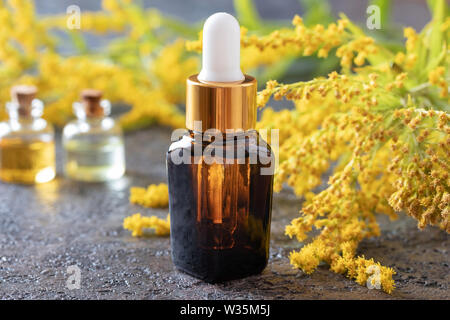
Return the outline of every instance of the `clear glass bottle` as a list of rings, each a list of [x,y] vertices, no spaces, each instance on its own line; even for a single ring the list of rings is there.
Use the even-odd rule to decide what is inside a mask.
[[[53,127],[41,118],[43,111],[43,102],[35,98],[37,91],[37,87],[25,85],[12,87],[12,101],[6,105],[10,120],[0,123],[0,179],[5,182],[29,184],[44,183],[52,180],[55,176],[55,165],[54,132]]]
[[[64,127],[62,140],[64,152],[64,169],[66,176],[74,180],[90,182],[103,182],[121,178],[125,172],[125,158],[123,134],[120,126],[109,116],[110,112],[110,105],[109,101],[101,99],[102,95],[101,91],[90,89],[85,89],[81,94],[81,102],[75,102],[73,108],[77,119],[69,123]]]

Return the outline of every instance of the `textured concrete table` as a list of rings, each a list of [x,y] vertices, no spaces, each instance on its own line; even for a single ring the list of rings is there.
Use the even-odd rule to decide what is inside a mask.
[[[396,269],[399,273],[395,277],[398,289],[391,295],[362,287],[340,275],[329,272],[327,266],[322,266],[313,274],[309,276],[291,268],[287,257],[290,251],[298,247],[299,243],[284,236],[284,227],[297,213],[300,206],[299,200],[287,191],[275,196],[273,210],[272,237],[269,265],[261,275],[215,285],[207,284],[175,270],[171,262],[169,238],[148,237],[144,238],[132,238],[129,232],[122,229],[122,218],[137,212],[147,215],[154,214],[165,217],[168,209],[159,210],[144,209],[128,203],[129,187],[133,185],[144,186],[165,181],[164,153],[169,144],[170,128],[154,128],[129,134],[126,139],[128,172],[125,178],[109,185],[97,184],[80,184],[68,181],[60,177],[51,183],[35,187],[0,184],[0,299],[231,299],[341,299],[401,299],[405,298],[422,299],[449,299],[449,264],[450,236],[435,228],[428,228],[420,233],[412,219],[407,218],[391,223],[381,218],[383,234],[380,238],[364,241],[360,247],[362,253]],[[65,286],[68,278],[67,267],[77,265],[81,271],[81,289],[70,290]]]

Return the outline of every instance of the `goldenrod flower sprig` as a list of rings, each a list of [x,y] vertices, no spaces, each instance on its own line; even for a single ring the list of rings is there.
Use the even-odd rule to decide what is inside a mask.
[[[52,33],[55,28],[67,33],[67,16],[36,17],[32,0],[8,0],[0,2],[0,22],[2,29],[0,36],[0,104],[4,105],[9,99],[10,88],[15,84],[33,84],[39,88],[39,97],[47,104],[43,116],[52,123],[62,126],[73,117],[72,103],[77,100],[81,89],[91,87],[104,91],[104,96],[112,102],[130,105],[132,109],[121,117],[120,122],[125,129],[135,129],[158,123],[181,128],[184,124],[184,116],[175,105],[184,101],[184,92],[181,81],[197,70],[199,60],[185,54],[183,42],[166,40],[171,31],[164,23],[165,17],[154,9],[144,9],[130,1],[122,0],[104,0],[102,12],[81,12],[81,30],[73,30],[69,32],[86,51],[66,57],[57,53],[55,47],[59,37]],[[83,43],[83,32],[103,33],[112,32],[120,35],[106,49],[99,52],[91,52]],[[7,116],[2,109],[0,118]],[[161,70],[172,70],[165,73]]]
[[[321,232],[308,244],[290,254],[291,263],[307,273],[313,272],[321,261],[328,263],[333,271],[344,274],[363,285],[369,280],[372,267],[378,268],[381,287],[389,294],[395,287],[393,279],[394,270],[370,259],[355,254],[359,242],[366,238],[380,235],[380,229],[376,220],[376,213],[386,214],[392,219],[397,218],[397,212],[403,211],[418,221],[418,226],[435,225],[449,232],[450,193],[449,164],[450,149],[449,104],[448,96],[449,56],[446,52],[450,38],[443,19],[436,19],[419,34],[409,28],[405,29],[406,47],[404,52],[392,53],[385,48],[379,49],[373,41],[363,40],[369,47],[373,44],[382,55],[392,59],[382,59],[371,49],[360,56],[356,44],[350,51],[362,59],[367,56],[370,64],[355,68],[353,73],[343,70],[345,74],[331,73],[328,77],[284,85],[270,80],[258,96],[259,107],[264,106],[272,96],[276,99],[286,98],[295,101],[294,110],[275,112],[270,109],[264,111],[259,127],[280,128],[280,162],[275,181],[275,190],[280,190],[284,183],[289,185],[297,195],[306,198],[299,216],[286,229],[286,234],[302,242],[309,238],[309,232],[316,228]],[[348,44],[343,44],[336,52],[345,62],[359,66],[360,62],[345,57]],[[314,192],[329,169],[333,169],[326,188],[319,192]],[[430,42],[430,34],[440,41],[431,46],[419,46]],[[353,33],[360,36],[360,31],[350,24]],[[436,6],[442,6],[444,1],[436,1]],[[429,75],[422,75],[425,69]]]
[[[162,183],[158,185],[151,184],[147,188],[135,187],[130,188],[130,203],[137,204],[145,207],[154,208],[163,208],[168,206],[169,200],[168,192],[168,188],[167,184]]]
[[[298,252],[291,253],[291,262],[308,273],[312,272],[322,260],[327,262],[333,271],[347,274],[363,285],[369,276],[363,268],[355,274],[352,266],[358,262],[367,266],[363,257],[354,257],[344,253],[342,246],[349,244],[355,247],[362,239],[373,236],[378,236],[380,232],[375,216],[375,212],[388,214],[392,218],[396,218],[394,211],[405,211],[419,221],[419,228],[429,224],[437,225],[449,232],[449,213],[448,162],[441,152],[448,152],[449,133],[444,131],[448,129],[448,116],[444,113],[420,113],[421,120],[415,125],[424,125],[423,129],[415,133],[407,133],[412,128],[404,124],[403,113],[411,114],[411,109],[401,109],[389,113],[386,117],[396,119],[386,128],[386,122],[381,118],[373,118],[370,113],[360,110],[346,120],[340,117],[333,125],[328,124],[323,130],[354,131],[349,137],[355,141],[350,159],[342,170],[337,169],[330,179],[328,188],[316,195],[306,194],[306,202],[303,206],[301,217],[296,219],[286,229],[286,234],[303,242],[314,227],[322,231],[313,242],[305,246]],[[383,280],[381,284],[386,293],[393,290],[393,282],[391,277],[394,273],[392,269],[379,266]],[[429,145],[426,152],[432,157],[419,160],[420,148],[409,149],[411,136],[409,134],[416,135],[423,145]],[[435,137],[431,138],[427,128],[439,128],[440,125],[447,128],[439,132]],[[398,138],[395,134],[397,130],[407,132]],[[305,175],[316,173],[307,171],[308,167],[304,165]],[[312,158],[323,155],[312,150],[313,154]],[[434,141],[439,141],[438,147],[434,147]],[[372,118],[369,123],[366,117]],[[307,140],[311,142],[312,137]]]
[[[130,197],[129,199],[130,203],[136,204],[150,208],[164,208],[168,206],[168,188],[167,184],[161,183],[157,185],[153,184],[148,186],[147,188],[133,187],[130,190]],[[123,227],[128,230],[132,231],[132,237],[138,237],[144,235],[144,229],[148,229],[150,228],[155,230],[155,234],[159,236],[167,236],[170,232],[170,216],[168,215],[166,220],[161,219],[156,216],[145,217],[138,213],[135,214],[124,219],[123,223]]]
[[[166,236],[170,234],[170,219],[169,214],[165,220],[161,219],[155,216],[147,217],[141,216],[140,212],[133,215],[124,219],[123,224],[124,229],[132,231],[132,237],[138,237],[144,235],[144,229],[148,229],[151,228],[155,230],[155,234],[159,236]]]
[[[310,56],[316,53],[319,58],[326,58],[332,49],[338,49],[336,54],[341,60],[341,66],[348,68],[354,63],[359,66],[363,65],[368,57],[378,53],[378,49],[372,38],[365,36],[354,35],[347,27],[350,21],[346,18],[340,19],[335,23],[331,23],[326,27],[320,24],[310,27],[306,27],[302,18],[296,15],[292,22],[294,29],[283,28],[285,29],[276,30],[265,36],[248,35],[248,31],[245,27],[241,27],[241,64],[244,69],[249,69],[257,67],[261,65],[268,65],[276,63],[288,57]],[[196,41],[187,42],[186,46],[188,50],[201,52],[202,48],[201,33],[200,39]]]

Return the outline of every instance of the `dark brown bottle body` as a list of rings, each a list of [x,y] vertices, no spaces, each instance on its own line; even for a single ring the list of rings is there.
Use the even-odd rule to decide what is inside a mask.
[[[216,282],[240,278],[261,272],[267,264],[269,253],[270,228],[273,182],[273,155],[270,148],[255,131],[232,135],[222,135],[223,139],[216,139],[212,145],[210,136],[190,131],[178,141],[174,142],[167,153],[167,165],[169,188],[169,199],[171,227],[172,258],[176,268],[208,282]]]

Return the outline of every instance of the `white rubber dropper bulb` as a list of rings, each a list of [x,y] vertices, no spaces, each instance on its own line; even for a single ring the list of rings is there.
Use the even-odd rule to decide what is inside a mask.
[[[202,64],[202,69],[198,77],[199,81],[214,82],[234,82],[244,80],[244,76],[240,68],[240,29],[238,21],[231,15],[227,13],[221,12],[211,15],[206,21],[203,28],[203,41]]]

